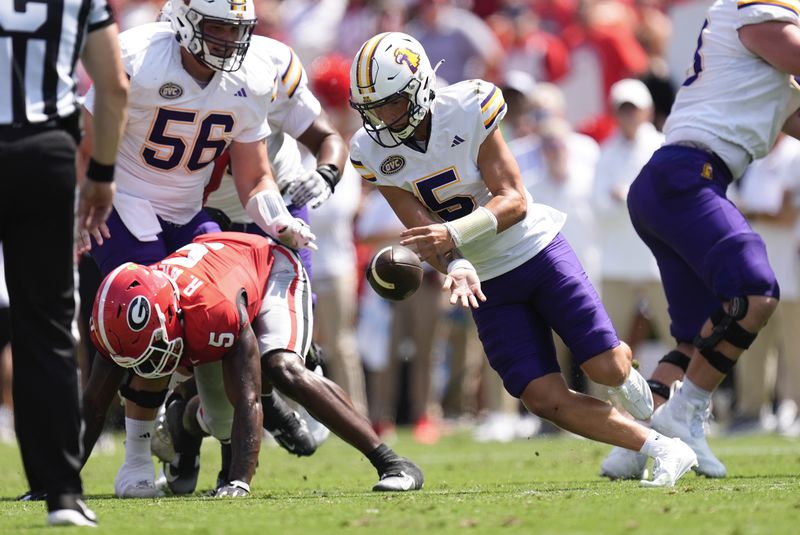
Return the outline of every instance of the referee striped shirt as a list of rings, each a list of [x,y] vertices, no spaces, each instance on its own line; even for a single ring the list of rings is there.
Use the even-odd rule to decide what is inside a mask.
[[[75,90],[77,85],[75,65],[82,51],[87,33],[104,27],[113,22],[107,0],[0,0],[0,125],[21,125],[31,123],[41,123],[61,117],[70,116],[79,109]]]

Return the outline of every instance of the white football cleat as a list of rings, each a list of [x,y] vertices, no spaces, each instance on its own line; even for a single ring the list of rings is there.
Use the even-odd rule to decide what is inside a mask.
[[[726,467],[712,452],[706,440],[705,433],[706,424],[710,416],[710,407],[703,409],[697,408],[683,398],[680,393],[676,393],[655,413],[651,421],[652,428],[668,437],[679,438],[694,451],[697,456],[698,464],[695,470],[698,474],[712,478],[724,478],[727,474]]]
[[[639,480],[647,478],[647,465],[648,457],[644,454],[620,447],[614,447],[609,454],[603,461],[601,465],[600,475],[608,478],[612,480]]]
[[[639,420],[647,420],[653,415],[654,407],[654,402],[651,390],[645,379],[635,368],[631,368],[629,375],[623,384],[617,387],[612,387],[608,389],[609,396],[616,406],[620,406],[633,417]]]
[[[372,490],[378,492],[401,492],[417,490],[422,488],[424,484],[424,476],[420,468],[414,463],[408,459],[402,458],[398,458],[385,472],[381,474],[379,482],[374,485]]]
[[[175,455],[175,451],[171,435],[167,424],[165,407],[163,404],[158,411],[154,427],[154,431],[150,441],[151,453],[161,461],[167,463],[173,462]]]
[[[75,501],[74,508],[68,508],[49,511],[47,521],[49,526],[68,526],[91,527],[97,527],[97,517],[93,511],[87,507],[81,499]]]
[[[130,463],[126,460],[119,470],[115,479],[114,485],[115,489],[115,495],[120,498],[148,498],[163,497],[165,493],[156,486],[154,477],[155,471],[154,464],[149,456],[147,459],[137,463]]]
[[[693,467],[697,466],[698,462],[697,456],[690,447],[677,438],[673,439],[662,437],[665,442],[660,453],[654,457],[653,468],[653,480],[647,480],[644,479],[639,482],[641,487],[651,488],[674,487],[676,481]]]

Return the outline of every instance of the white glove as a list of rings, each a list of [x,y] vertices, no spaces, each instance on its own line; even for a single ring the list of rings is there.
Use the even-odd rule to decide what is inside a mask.
[[[278,241],[289,248],[297,250],[306,247],[312,250],[317,250],[317,246],[313,242],[316,238],[308,225],[301,219],[295,218],[288,214],[284,215],[280,215],[274,219],[272,225],[276,232]]]
[[[302,206],[309,203],[311,208],[315,209],[319,206],[332,195],[331,187],[321,174],[315,170],[311,170],[301,177],[295,180],[288,188],[287,193],[292,197],[292,203],[296,206]]]
[[[235,480],[218,486],[214,493],[214,497],[241,497],[249,495],[250,491],[250,488],[248,484],[239,480]]]

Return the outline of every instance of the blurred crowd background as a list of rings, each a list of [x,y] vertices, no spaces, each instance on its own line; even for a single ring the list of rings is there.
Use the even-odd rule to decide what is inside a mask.
[[[524,182],[536,200],[569,214],[564,231],[603,299],[620,337],[629,342],[646,377],[672,344],[666,305],[654,261],[631,227],[625,202],[628,186],[663,139],[661,128],[693,57],[709,0],[256,0],[257,32],[292,45],[307,70],[310,86],[346,139],[361,125],[358,115],[348,107],[349,65],[362,42],[382,31],[405,31],[421,41],[432,63],[446,59],[438,71],[439,85],[475,78],[487,79],[503,89],[509,111],[501,128],[519,162]],[[384,302],[364,284],[363,269],[375,249],[398,241],[402,226],[378,192],[348,168],[334,196],[311,214],[311,227],[318,237],[313,269],[316,339],[324,351],[326,374],[342,386],[386,441],[391,439],[397,425],[412,425],[415,441],[432,444],[450,430],[470,428],[476,441],[507,441],[558,431],[519,408],[518,401],[508,396],[485,360],[470,313],[448,305],[438,272],[427,271],[421,289],[404,302]],[[731,433],[775,432],[799,437],[800,369],[800,256],[798,252],[800,192],[800,141],[781,137],[768,157],[755,163],[730,194],[764,238],[782,290],[779,310],[714,400],[715,431]],[[164,0],[111,0],[121,30],[156,20]],[[97,277],[87,257],[81,260],[82,364],[85,373],[94,351],[87,347],[85,317]],[[0,441],[13,439],[9,357],[1,360]],[[570,364],[568,350],[556,338],[564,373],[573,389],[606,395]],[[7,311],[7,297],[0,288],[0,320]],[[119,425],[113,414],[108,425]]]

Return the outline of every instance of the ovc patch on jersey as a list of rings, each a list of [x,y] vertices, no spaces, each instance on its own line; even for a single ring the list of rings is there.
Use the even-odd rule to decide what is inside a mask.
[[[134,298],[129,304],[127,314],[127,322],[129,327],[135,332],[141,331],[147,324],[150,318],[150,304],[146,297],[139,295]]]
[[[172,99],[179,98],[183,93],[183,88],[176,84],[171,82],[167,82],[159,88],[159,93],[162,98],[168,99]]]
[[[405,158],[400,155],[390,155],[381,163],[380,168],[381,172],[386,175],[394,174],[402,170],[406,163]]]

